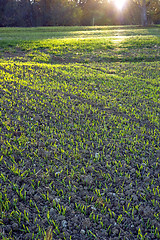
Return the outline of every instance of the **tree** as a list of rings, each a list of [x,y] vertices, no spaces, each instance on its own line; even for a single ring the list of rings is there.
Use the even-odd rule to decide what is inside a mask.
[[[147,1],[149,0],[134,0],[138,5],[139,9],[140,7],[141,15],[141,22],[142,26],[147,26],[148,25],[147,16]]]
[[[96,25],[104,25],[127,24],[140,24],[144,26],[153,23],[160,23],[160,0],[127,0],[122,12],[118,11],[115,6],[114,0],[0,0],[0,27],[7,26],[20,26],[24,27],[35,26],[75,25],[92,25],[93,23]]]
[[[76,25],[80,25],[81,21],[81,17],[82,13],[81,9],[78,4],[74,1],[64,0],[40,0],[40,8],[42,23],[43,26],[55,26]]]
[[[142,26],[147,26],[149,22],[148,23],[148,18],[152,17],[151,18],[151,19],[155,17],[153,16],[156,15],[158,16],[160,13],[160,0],[134,0],[138,5],[141,11],[141,22]]]
[[[7,0],[7,4],[5,4],[3,12],[3,25],[6,26],[10,27],[17,26],[18,20],[18,4],[17,2],[13,0],[9,0],[8,2]]]
[[[5,14],[4,14],[7,3],[8,5],[8,0],[0,0],[0,27],[3,27],[4,26],[4,22]]]
[[[34,26],[34,22],[33,15],[34,17],[33,9],[33,5],[31,0],[19,0],[17,4],[18,4],[18,16],[17,16],[19,20],[18,25],[25,27],[27,27]]]
[[[155,1],[150,1],[149,8],[149,15],[151,19],[152,22],[156,24],[156,23],[160,23],[160,0],[153,0]]]

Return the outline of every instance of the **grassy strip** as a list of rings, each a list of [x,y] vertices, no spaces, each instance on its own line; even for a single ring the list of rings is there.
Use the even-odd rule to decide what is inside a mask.
[[[139,37],[136,42],[134,37],[116,40],[112,36],[109,40],[103,38],[95,39],[94,31],[100,31],[99,36],[105,31],[110,35],[110,28],[76,28],[94,36],[93,38],[77,39],[60,39],[19,42],[16,51],[11,47],[1,51],[2,58],[0,64],[0,166],[1,170],[0,181],[0,233],[2,239],[18,239],[21,235],[23,239],[105,239],[109,238],[126,239],[159,239],[159,201],[160,129],[160,88],[158,52],[159,46],[159,37]],[[123,29],[122,35],[126,35],[126,31],[148,31],[148,29]],[[27,36],[27,32],[33,30],[18,29]],[[64,28],[64,34],[71,36],[71,32]],[[137,62],[139,56],[144,62]],[[47,29],[43,31],[52,31],[52,28]],[[109,61],[111,53],[113,61]],[[158,30],[150,29],[152,33]],[[42,32],[42,28],[36,30]],[[130,56],[131,62],[127,61]]]

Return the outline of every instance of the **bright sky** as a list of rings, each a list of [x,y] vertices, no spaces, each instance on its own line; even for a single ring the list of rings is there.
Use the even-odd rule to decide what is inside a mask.
[[[118,10],[122,10],[123,6],[124,7],[126,0],[113,0],[115,4],[115,6],[116,6]]]

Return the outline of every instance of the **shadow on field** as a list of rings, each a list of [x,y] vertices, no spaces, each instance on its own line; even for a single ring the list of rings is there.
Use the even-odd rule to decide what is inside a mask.
[[[16,90],[15,95],[18,94],[17,96],[22,96],[23,98],[23,93],[27,93],[27,94],[30,99],[29,95],[34,96],[38,95],[45,99],[47,99],[47,105],[51,107],[49,108],[52,109],[52,105],[50,103],[53,101],[57,101],[58,104],[61,101],[57,98],[56,100],[56,96],[61,95],[63,95],[63,98],[74,100],[78,100],[78,106],[82,104],[83,103],[90,105],[94,108],[99,109],[97,110],[102,111],[106,112],[106,116],[107,118],[111,115],[120,116],[127,119],[130,123],[135,122],[135,123],[139,123],[140,126],[144,126],[149,129],[155,129],[155,128],[150,122],[148,119],[143,120],[143,119],[140,120],[134,116],[133,117],[129,117],[128,115],[124,113],[119,111],[116,107],[106,108],[104,104],[100,104],[96,101],[79,96],[75,94],[65,92],[58,89],[48,90],[43,92],[39,90],[34,89],[28,86],[24,86],[19,83],[15,82],[17,81],[8,82],[7,81],[2,84],[6,84],[7,89],[8,87],[9,93],[11,90],[12,94]],[[5,72],[14,75],[14,72],[10,71],[5,68],[1,66],[0,65],[0,69]],[[99,68],[92,68],[95,70],[104,72],[105,71]],[[30,114],[28,115],[33,115],[33,109]],[[21,77],[19,74],[18,78],[21,79]],[[94,116],[90,116],[91,118]],[[18,90],[15,89],[20,89]],[[77,101],[76,104],[77,106]],[[54,116],[49,116],[52,117]]]

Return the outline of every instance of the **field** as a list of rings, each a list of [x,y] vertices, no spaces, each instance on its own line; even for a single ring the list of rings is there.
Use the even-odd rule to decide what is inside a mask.
[[[0,196],[0,239],[5,240],[13,239],[18,240],[53,240],[87,240],[91,239],[104,240],[137,240],[155,240],[160,239],[160,26],[149,28],[142,28],[137,26],[89,27],[6,28],[0,28]]]

